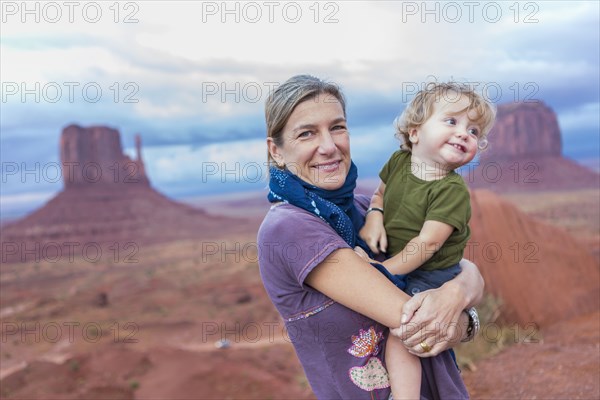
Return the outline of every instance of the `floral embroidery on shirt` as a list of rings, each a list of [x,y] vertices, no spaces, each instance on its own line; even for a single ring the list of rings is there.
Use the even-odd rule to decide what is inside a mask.
[[[352,346],[348,350],[349,353],[356,357],[362,358],[369,356],[376,356],[380,350],[379,343],[383,338],[383,333],[375,331],[374,327],[371,326],[367,331],[360,329],[358,336],[354,335],[352,337]]]
[[[386,370],[380,360],[376,356],[380,351],[379,343],[383,340],[383,332],[377,332],[372,325],[368,330],[360,329],[358,335],[352,335],[352,345],[348,350],[349,353],[358,358],[370,357],[365,365],[350,368],[349,372],[349,376],[352,382],[357,386],[366,391],[371,391],[390,387],[388,375]]]
[[[382,389],[390,387],[388,375],[386,370],[379,359],[375,357],[371,357],[368,361],[366,365],[359,367],[352,367],[349,372],[350,378],[355,385],[366,391],[373,391],[377,389]]]

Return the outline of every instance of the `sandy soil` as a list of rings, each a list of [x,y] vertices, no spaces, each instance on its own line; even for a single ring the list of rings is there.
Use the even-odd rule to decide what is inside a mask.
[[[596,312],[575,318],[569,321],[563,321],[542,331],[543,339],[538,343],[520,343],[506,349],[498,355],[476,364],[476,371],[465,371],[464,378],[473,399],[600,399],[600,345],[599,341],[600,313]]]
[[[83,260],[18,264],[0,264],[0,318],[1,330],[0,367],[0,398],[15,399],[308,399],[314,398],[277,313],[266,296],[260,280],[253,243],[260,218],[256,218],[247,233],[230,234],[214,229],[211,241],[192,239],[140,247],[136,263],[90,262]],[[475,363],[473,369],[463,373],[473,399],[529,398],[546,399],[600,399],[600,313],[596,312],[549,326],[542,331],[540,343],[519,343],[506,348],[494,357]],[[219,350],[213,346],[222,337],[232,342],[231,349]]]

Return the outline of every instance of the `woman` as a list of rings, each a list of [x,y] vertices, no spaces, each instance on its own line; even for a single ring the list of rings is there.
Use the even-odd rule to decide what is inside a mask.
[[[338,87],[304,75],[291,78],[273,92],[266,101],[267,141],[271,171],[269,200],[274,203],[264,220],[258,233],[259,263],[264,286],[283,319],[313,391],[319,399],[386,399],[390,394],[388,378],[383,357],[388,328],[401,339],[410,352],[421,357],[436,356],[473,333],[472,319],[463,310],[474,305],[483,295],[483,281],[476,267],[466,260],[461,261],[462,273],[438,289],[420,293],[411,299],[353,251],[353,246],[362,244],[357,233],[363,223],[369,198],[353,195],[357,173],[351,159],[344,98]],[[433,382],[429,378],[430,370],[426,360],[423,364],[422,397],[432,398],[439,388],[432,388]]]

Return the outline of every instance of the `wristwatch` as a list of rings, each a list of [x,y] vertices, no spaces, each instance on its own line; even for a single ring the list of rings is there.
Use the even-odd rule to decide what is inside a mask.
[[[466,342],[472,340],[480,330],[480,322],[479,317],[477,311],[474,306],[463,311],[467,313],[469,320],[467,330],[467,337],[460,342]]]

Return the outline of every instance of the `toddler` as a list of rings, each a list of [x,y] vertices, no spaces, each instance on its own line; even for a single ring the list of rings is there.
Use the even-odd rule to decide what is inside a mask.
[[[372,198],[360,236],[375,254],[386,253],[390,257],[381,264],[392,274],[401,275],[406,285],[404,290],[410,295],[440,286],[460,273],[459,263],[470,235],[468,223],[471,215],[469,191],[463,179],[454,170],[472,161],[479,149],[483,150],[487,145],[487,135],[495,120],[495,109],[493,105],[466,85],[453,83],[431,83],[423,90],[419,92],[396,121],[397,137],[403,140],[401,149],[393,154],[379,174],[381,181]],[[385,357],[394,399],[416,399],[420,398],[421,366],[419,358],[409,353],[399,339],[389,335]],[[423,352],[431,351],[435,343],[420,342]],[[454,364],[447,368],[457,368]]]

